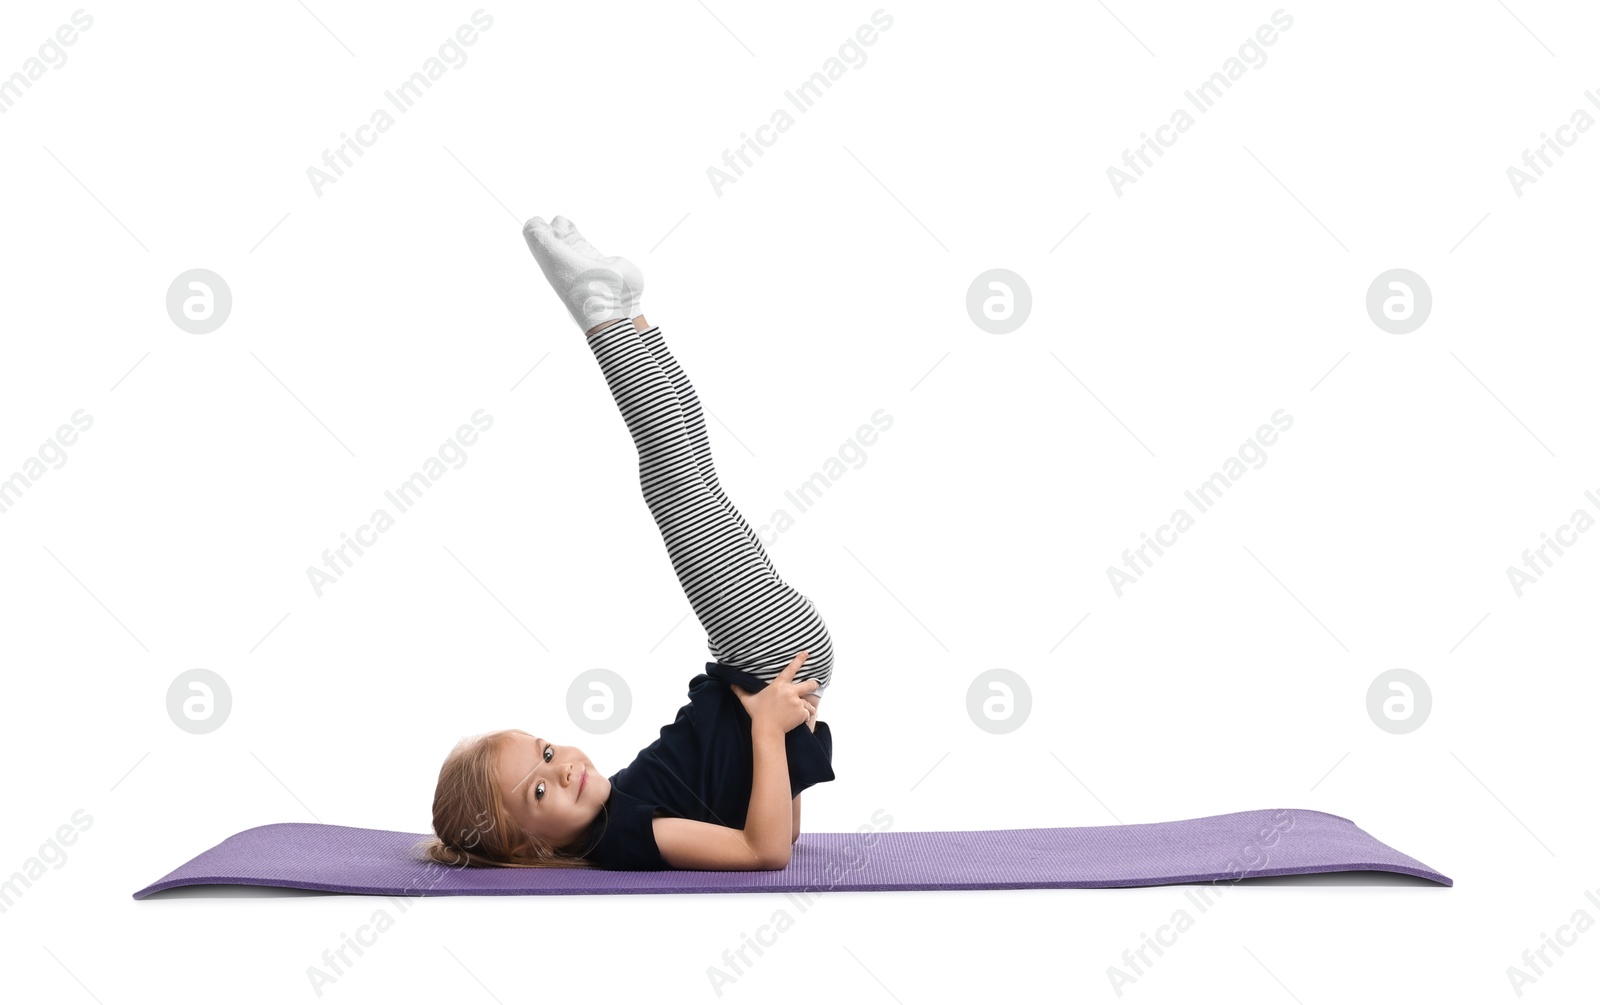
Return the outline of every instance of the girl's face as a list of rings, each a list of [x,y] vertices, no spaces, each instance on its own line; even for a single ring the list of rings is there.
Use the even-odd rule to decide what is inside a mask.
[[[578,841],[610,795],[611,783],[577,747],[559,745],[517,730],[504,740],[497,759],[496,776],[506,807],[519,826],[559,849]]]

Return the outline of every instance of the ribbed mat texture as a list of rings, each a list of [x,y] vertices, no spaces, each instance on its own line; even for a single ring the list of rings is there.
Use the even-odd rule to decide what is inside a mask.
[[[1379,841],[1345,818],[1309,809],[1250,811],[1178,821],[1108,826],[962,831],[898,831],[866,824],[863,833],[802,833],[788,867],[780,871],[629,871],[452,867],[430,863],[414,849],[428,835],[308,823],[271,824],[237,833],[133,895],[137,899],[174,887],[208,884],[239,884],[347,893],[397,896],[923,890],[1127,887],[1373,869],[1419,877],[1450,887],[1452,879]]]

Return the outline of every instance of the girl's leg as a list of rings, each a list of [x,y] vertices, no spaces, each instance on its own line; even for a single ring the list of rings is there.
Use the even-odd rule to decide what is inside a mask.
[[[659,325],[640,328],[644,320],[642,315],[634,320],[642,342],[673,382],[683,413],[685,426],[702,479],[727,514],[739,525],[763,564],[770,582],[782,583],[781,577],[760,542],[759,538],[722,488],[716,475],[702,408],[693,384],[666,344]],[[831,642],[825,625],[821,625],[819,649],[808,649],[808,659],[796,679],[818,679],[820,685],[814,694],[820,699],[830,681],[833,658]],[[718,656],[718,662],[728,663]]]
[[[774,678],[801,649],[810,653],[796,679],[815,679],[825,687],[831,677],[832,647],[827,628],[812,602],[782,581],[754,535],[720,489],[714,491],[702,471],[677,386],[628,319],[619,319],[587,334],[587,339],[639,452],[641,488],[683,589],[708,636],[708,646],[716,661],[766,679]],[[709,445],[704,446],[705,471],[711,472]],[[695,411],[699,412],[697,397],[689,397]],[[704,437],[703,418],[697,430]],[[682,384],[693,394],[685,376]]]
[[[778,575],[758,537],[723,490],[716,475],[702,408],[697,394],[690,380],[666,345],[659,325],[640,329],[643,315],[634,320],[642,342],[672,381],[683,411],[684,423],[703,480],[722,506],[740,525],[772,576]]]

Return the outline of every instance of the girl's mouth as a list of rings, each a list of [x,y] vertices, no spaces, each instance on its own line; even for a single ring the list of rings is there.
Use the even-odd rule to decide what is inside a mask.
[[[581,797],[583,789],[586,783],[587,775],[587,769],[585,768],[580,778],[580,783],[577,795]]]

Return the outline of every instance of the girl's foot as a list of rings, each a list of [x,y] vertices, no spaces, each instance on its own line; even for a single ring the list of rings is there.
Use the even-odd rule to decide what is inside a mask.
[[[608,322],[641,315],[640,304],[644,282],[641,269],[621,256],[604,256],[586,240],[569,219],[558,215],[549,224],[539,217],[531,218],[524,226],[524,236],[545,277],[565,303],[581,330],[588,332]]]

